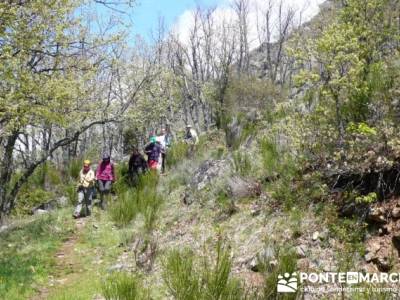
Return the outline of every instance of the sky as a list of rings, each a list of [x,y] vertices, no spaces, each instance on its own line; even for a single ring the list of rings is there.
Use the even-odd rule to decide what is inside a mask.
[[[189,29],[192,23],[193,12],[197,6],[206,8],[211,7],[216,7],[216,20],[235,15],[231,5],[234,0],[138,0],[135,6],[131,11],[127,12],[130,22],[134,25],[129,31],[133,42],[135,35],[140,35],[145,38],[148,42],[152,42],[151,33],[157,29],[159,18],[163,18],[167,31],[172,30],[178,33],[182,40],[188,39]],[[279,2],[283,1],[285,8],[289,7],[294,9],[298,12],[302,11],[302,20],[306,21],[319,12],[319,5],[326,0],[250,0],[251,6],[251,10],[249,16],[249,20],[250,36],[255,36],[257,29],[255,11],[265,6],[268,1],[273,1],[276,7]]]
[[[173,0],[138,0],[138,2],[131,14],[131,18],[133,23],[133,33],[143,35],[141,36],[147,37],[153,28],[153,31],[157,26],[159,17],[162,16],[169,29],[179,18],[182,15],[186,12],[196,8],[197,4],[203,7],[211,7],[220,5],[227,0],[223,0]]]

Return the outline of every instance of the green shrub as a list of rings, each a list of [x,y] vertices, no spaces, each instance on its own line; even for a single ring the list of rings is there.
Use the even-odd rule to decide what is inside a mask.
[[[45,178],[48,164],[46,163],[45,163],[40,166],[36,168],[32,175],[30,176],[28,181],[30,185],[33,185],[37,187],[41,187],[43,188],[45,184]]]
[[[33,185],[37,187],[44,187],[46,183],[48,183],[53,186],[60,185],[62,182],[61,177],[62,179],[61,174],[57,169],[54,164],[50,162],[46,162],[41,165],[42,166],[37,167],[33,174],[30,177],[28,181],[30,185]]]
[[[282,163],[282,167],[286,169],[286,171],[278,173],[279,178],[276,180],[270,183],[269,187],[273,198],[278,202],[283,205],[285,210],[289,210],[296,206],[303,204],[305,199],[301,195],[294,182],[296,178],[294,167],[291,161],[289,162]]]
[[[23,215],[31,213],[32,209],[40,205],[56,198],[60,193],[64,194],[65,190],[65,186],[62,185],[63,182],[61,173],[52,162],[47,162],[35,169],[35,170],[26,183],[22,187],[17,197],[15,210],[13,213],[17,215]],[[12,184],[22,175],[16,171],[12,178]]]
[[[161,205],[161,198],[156,195],[151,195],[153,196],[148,197],[145,205],[141,210],[141,212],[144,218],[144,223],[145,229],[149,232],[152,230],[159,214],[159,210]]]
[[[279,154],[277,149],[276,144],[267,139],[263,139],[260,144],[261,155],[262,155],[263,166],[267,173],[267,174],[272,175],[275,171],[276,173],[277,169],[279,161]]]
[[[145,223],[144,225],[146,230],[150,231],[153,227],[158,215],[160,207],[162,203],[162,198],[157,191],[158,176],[150,172],[138,178],[140,179],[136,188],[127,189],[126,191],[118,195],[118,201],[113,205],[111,207],[109,211],[111,218],[117,225],[123,226],[128,224],[135,219],[135,218],[139,213],[143,215]]]
[[[221,241],[217,242],[216,255],[214,262],[204,257],[202,275],[203,273],[202,280],[203,282],[205,299],[242,299],[244,293],[239,281],[230,277],[232,266],[232,262],[228,248],[223,245]]]
[[[224,115],[228,115],[237,113],[243,111],[244,108],[255,108],[261,111],[268,110],[272,110],[272,105],[279,96],[280,92],[274,84],[270,81],[258,78],[253,75],[245,75],[241,74],[240,76],[231,76],[229,82],[224,98]]]
[[[23,215],[31,213],[32,209],[43,203],[48,202],[56,197],[53,192],[46,191],[41,188],[34,188],[30,189],[27,187],[20,192],[16,203],[15,214],[19,215]]]
[[[64,192],[68,199],[69,204],[74,206],[77,202],[77,184],[73,182],[69,183],[64,186]]]
[[[302,234],[303,233],[302,226],[302,221],[304,217],[304,211],[301,209],[295,208],[295,207],[290,210],[290,222],[293,232],[293,238],[299,238]]]
[[[141,300],[146,298],[142,282],[138,277],[127,273],[121,272],[114,272],[103,282],[102,287],[102,293],[106,300],[134,300],[136,299]]]
[[[243,144],[246,140],[247,138],[251,136],[255,136],[256,133],[258,128],[257,123],[258,122],[254,121],[249,122],[244,114],[239,114],[239,116],[242,120],[241,122],[243,123],[244,121],[244,125],[240,139],[240,144]]]
[[[186,174],[183,172],[179,172],[179,174],[174,175],[169,178],[168,179],[168,188],[169,192],[171,192],[179,187],[184,185],[187,184],[188,179],[187,174]]]
[[[337,258],[337,264],[340,270],[345,272],[350,271],[354,268],[356,254],[362,255],[362,257],[366,254],[365,250],[364,241],[367,231],[367,224],[359,220],[355,219],[346,219],[338,218],[333,222],[328,225],[330,235],[342,243],[342,248],[340,253]],[[391,264],[392,266],[395,264]]]
[[[62,177],[61,173],[56,167],[53,163],[49,163],[49,162],[45,164],[46,166],[46,179],[49,184],[53,186],[59,185],[63,183],[62,181]]]
[[[271,193],[272,197],[278,202],[283,205],[283,208],[288,211],[289,210],[296,205],[300,203],[297,203],[302,200],[298,196],[295,192],[292,180],[292,178],[285,176],[284,176],[275,181],[270,185]]]
[[[216,198],[216,202],[220,210],[221,216],[222,217],[230,216],[237,212],[237,208],[232,198],[228,196],[228,194],[223,190],[218,193]]]
[[[128,172],[129,168],[128,164],[125,163],[116,165],[116,171],[115,169],[117,180],[113,185],[113,190],[118,194],[116,195],[121,195],[125,193],[130,189],[131,185],[129,181],[129,177]]]
[[[158,178],[157,174],[150,172],[140,177],[137,192],[137,200],[140,212],[141,212],[144,218],[144,226],[147,231],[151,231],[154,225],[156,220],[163,200],[161,196],[157,191]]]
[[[214,159],[220,160],[218,159],[220,159],[224,156],[225,152],[225,148],[221,146],[219,146],[218,148],[211,153],[211,157]]]
[[[227,247],[224,247],[221,241],[219,241],[214,254],[214,259],[204,258],[198,262],[194,261],[194,256],[192,250],[181,250],[183,251],[174,250],[169,253],[164,263],[164,268],[163,277],[170,294],[177,300],[205,299],[243,299],[245,294],[244,290],[238,280],[231,278],[232,261]]]
[[[172,167],[176,165],[180,162],[187,158],[187,155],[189,147],[185,142],[177,141],[179,142],[174,143],[170,149],[168,150],[167,155],[166,163],[168,167]]]
[[[234,170],[238,173],[243,176],[246,176],[251,175],[252,171],[252,167],[250,158],[248,154],[237,151],[236,151],[232,153]]]
[[[129,189],[123,193],[118,195],[118,201],[110,207],[109,212],[111,218],[117,225],[122,226],[129,224],[136,216],[139,210],[137,200],[137,193],[136,189]]]
[[[342,219],[338,218],[334,223],[328,224],[329,229],[332,235],[340,241],[355,245],[360,243],[364,240],[367,228],[367,224],[359,221],[355,219],[347,219],[349,218]]]
[[[124,229],[126,230],[122,230],[119,234],[120,245],[124,245],[122,246],[127,247],[130,245],[131,245],[135,238],[135,236],[131,229]]]
[[[261,144],[261,151],[263,159],[263,163],[267,178],[269,177],[271,180],[268,184],[268,188],[273,198],[283,206],[287,210],[288,210],[297,205],[302,205],[304,201],[310,199],[309,197],[314,190],[312,189],[306,190],[305,186],[299,185],[299,172],[296,161],[287,153],[278,154],[276,145],[264,139]]]
[[[164,281],[171,295],[178,300],[188,300],[201,299],[200,281],[199,274],[196,272],[194,264],[194,256],[191,250],[186,249],[181,251],[174,250],[169,253],[164,264],[164,271],[163,275]]]
[[[82,169],[83,159],[79,158],[71,159],[67,167],[67,173],[71,180],[77,180],[79,176],[80,170]]]

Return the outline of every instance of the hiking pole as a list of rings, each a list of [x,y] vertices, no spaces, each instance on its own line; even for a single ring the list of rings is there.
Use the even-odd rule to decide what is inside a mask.
[[[84,191],[84,195],[85,211],[85,216],[86,218],[89,214],[88,201],[88,191],[86,188]]]

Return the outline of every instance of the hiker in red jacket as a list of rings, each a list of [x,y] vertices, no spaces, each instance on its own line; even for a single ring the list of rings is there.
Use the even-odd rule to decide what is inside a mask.
[[[110,195],[112,183],[116,180],[114,164],[111,161],[109,154],[103,154],[103,158],[98,167],[96,171],[96,179],[98,183],[98,187],[100,192],[100,205],[101,209],[105,209],[107,202],[109,202]]]

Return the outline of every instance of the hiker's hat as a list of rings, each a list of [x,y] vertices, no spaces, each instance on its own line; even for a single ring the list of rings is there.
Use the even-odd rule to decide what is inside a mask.
[[[110,158],[110,154],[108,153],[103,153],[102,159],[105,160],[109,160]]]
[[[84,160],[83,166],[84,165],[85,166],[89,166],[91,162],[89,161],[91,160]]]
[[[150,138],[150,142],[153,143],[157,142],[156,141],[156,136],[151,136]]]

